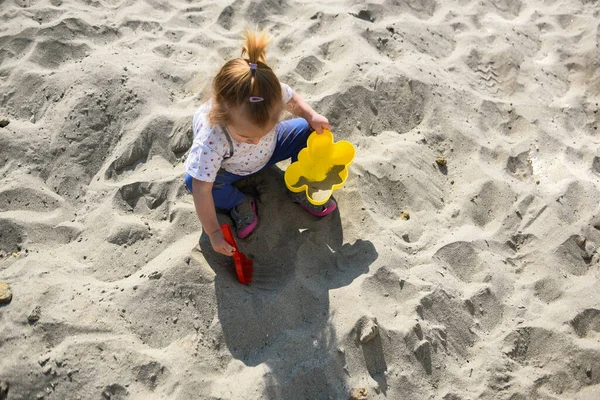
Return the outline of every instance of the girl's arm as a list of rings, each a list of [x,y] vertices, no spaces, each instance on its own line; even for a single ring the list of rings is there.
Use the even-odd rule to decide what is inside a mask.
[[[214,201],[212,195],[212,189],[213,183],[200,181],[194,178],[192,181],[192,193],[194,201],[195,209],[204,230],[210,238],[211,244],[215,251],[228,256],[232,256],[234,252],[234,248],[225,241],[216,216]]]
[[[331,128],[327,119],[323,116],[315,112],[305,101],[300,95],[294,92],[292,97],[286,105],[286,110],[299,117],[304,118],[315,131],[320,134],[325,129],[330,130]]]

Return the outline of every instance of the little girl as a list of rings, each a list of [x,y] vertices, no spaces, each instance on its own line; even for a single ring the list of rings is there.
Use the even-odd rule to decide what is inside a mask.
[[[186,174],[185,183],[192,193],[197,214],[204,230],[208,235],[214,250],[225,255],[233,255],[234,249],[224,239],[216,215],[215,208],[228,211],[234,221],[238,238],[245,238],[254,230],[258,222],[256,201],[233,186],[234,182],[266,169],[278,162],[291,158],[296,162],[298,153],[306,145],[307,139],[313,129],[318,133],[330,128],[328,120],[314,111],[304,100],[287,85],[280,82],[272,70],[265,62],[266,48],[270,41],[266,32],[256,32],[246,31],[241,57],[228,61],[220,70],[212,82],[213,97],[199,108],[193,119],[194,140],[185,164]],[[333,198],[321,206],[315,206],[308,202],[304,193],[292,193],[292,199],[310,213],[316,216],[325,216],[334,211],[337,206]],[[284,109],[301,118],[278,122]]]

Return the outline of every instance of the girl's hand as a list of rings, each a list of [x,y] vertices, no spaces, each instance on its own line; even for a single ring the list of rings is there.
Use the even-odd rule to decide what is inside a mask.
[[[221,254],[228,256],[233,256],[235,250],[234,247],[227,243],[225,239],[221,230],[219,230],[209,235],[210,240],[212,246],[215,251]]]
[[[313,129],[319,134],[323,133],[323,129],[331,130],[330,126],[327,118],[317,113],[314,113],[309,117],[308,122],[312,129]]]

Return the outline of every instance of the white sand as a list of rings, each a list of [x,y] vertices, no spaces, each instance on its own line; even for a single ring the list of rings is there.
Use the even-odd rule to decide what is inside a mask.
[[[393,1],[240,1],[228,4],[220,1],[0,0],[0,118],[10,122],[0,130],[0,278],[11,285],[13,301],[0,307],[0,399],[344,399],[366,387],[369,399],[600,399],[600,291],[597,246],[600,242],[599,2],[587,0]],[[331,121],[336,138],[353,141],[358,151],[346,186],[335,194],[340,211],[319,221],[288,200],[281,170],[270,171],[246,183],[261,194],[259,229],[239,246],[256,262],[252,286],[237,284],[230,259],[213,253],[196,217],[191,198],[182,184],[182,159],[190,144],[190,121],[208,83],[225,60],[238,55],[244,26],[267,27],[276,38],[268,55],[278,75]],[[447,171],[434,164],[438,155],[448,159]]]

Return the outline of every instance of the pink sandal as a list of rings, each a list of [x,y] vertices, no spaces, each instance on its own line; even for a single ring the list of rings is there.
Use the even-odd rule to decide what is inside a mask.
[[[308,201],[304,192],[296,193],[290,192],[292,198],[294,202],[298,204],[309,213],[317,217],[323,217],[331,213],[336,210],[337,204],[333,197],[329,199],[329,201],[323,205],[319,206],[314,205]]]
[[[237,234],[238,238],[243,239],[250,235],[256,227],[258,222],[256,200],[249,196],[245,196],[244,201],[239,205],[230,210],[230,214],[236,227]]]

